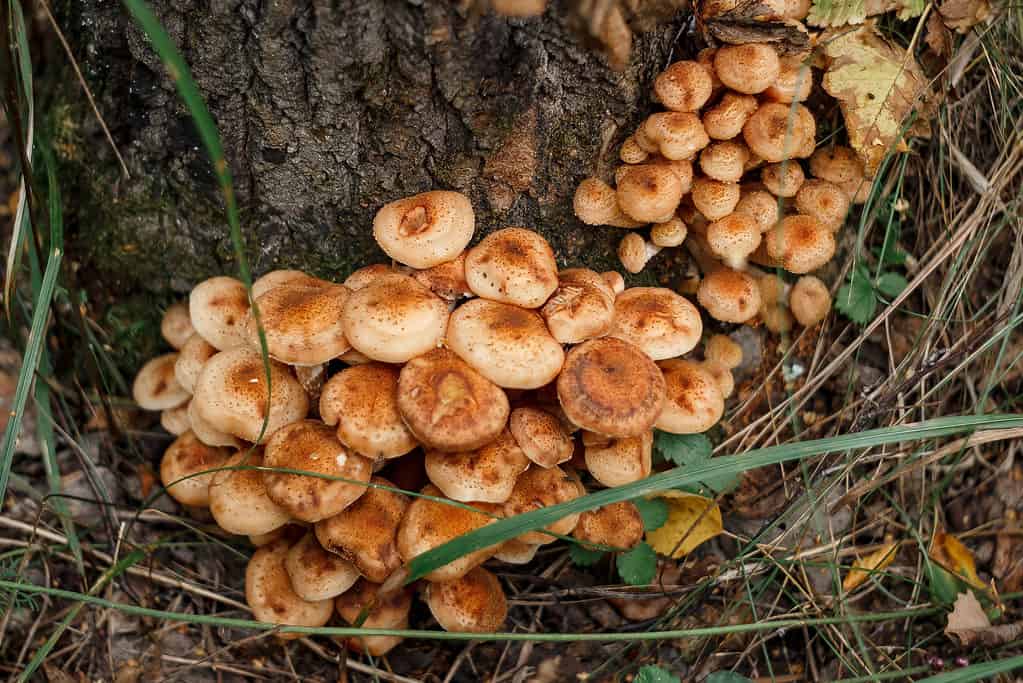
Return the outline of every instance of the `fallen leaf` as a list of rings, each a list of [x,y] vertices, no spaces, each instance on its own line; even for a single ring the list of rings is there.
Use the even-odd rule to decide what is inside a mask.
[[[908,135],[930,136],[927,80],[915,59],[903,49],[888,42],[876,31],[871,21],[854,31],[830,29],[820,38],[827,66],[822,83],[825,90],[839,101],[851,145],[863,160],[868,177],[873,176],[889,151],[909,151],[904,138]],[[912,119],[915,110],[918,118]]]
[[[676,558],[682,558],[702,543],[720,534],[724,530],[720,509],[715,501],[698,495],[672,490],[657,493],[654,497],[664,500],[668,507],[668,519],[661,527],[646,533],[647,542],[659,553]]]
[[[859,586],[869,577],[871,572],[881,571],[891,564],[896,555],[897,543],[889,541],[876,551],[859,559],[855,562],[843,581],[842,587],[844,592],[850,592]]]
[[[968,591],[958,595],[948,619],[945,634],[958,640],[962,646],[979,646],[992,647],[1002,645],[1017,639],[1023,634],[1023,621],[993,626],[984,608],[972,592]]]
[[[932,52],[946,62],[950,57],[952,53],[952,38],[950,33],[939,14],[933,12],[928,16],[925,28],[924,42]]]
[[[991,572],[993,576],[999,580],[1000,589],[1005,592],[1014,593],[1020,591],[1023,585],[1023,539],[1015,529],[1013,532],[1004,531],[997,534],[996,539],[996,545]]]
[[[988,19],[991,14],[991,7],[988,0],[945,0],[937,8],[945,25],[949,28],[963,34],[968,33],[972,27]]]
[[[953,535],[941,531],[935,533],[928,555],[944,569],[956,575],[970,585],[982,590],[987,590],[988,586],[982,581],[977,574],[974,557],[969,549]]]
[[[809,42],[809,35],[804,25],[798,21],[784,19],[776,13],[777,7],[761,0],[703,0],[696,4],[695,12],[699,30],[707,37],[717,41],[732,44],[759,43],[771,43],[784,53],[804,52]]]
[[[806,19],[808,24],[821,27],[836,27],[861,24],[869,17],[897,10],[899,20],[906,20],[921,15],[927,4],[924,0],[815,0]]]

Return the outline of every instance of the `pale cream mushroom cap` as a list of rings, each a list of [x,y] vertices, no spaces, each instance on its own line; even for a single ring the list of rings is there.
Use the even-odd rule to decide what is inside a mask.
[[[725,140],[711,143],[701,151],[699,159],[700,168],[707,177],[723,182],[738,182],[742,177],[746,164],[749,159],[749,151],[743,142],[732,140]]]
[[[573,201],[573,210],[577,218],[587,225],[606,225],[623,228],[633,228],[642,227],[642,223],[631,218],[624,213],[619,206],[616,190],[602,180],[592,177],[583,180],[576,189]]]
[[[161,333],[164,339],[176,350],[180,350],[185,343],[195,331],[192,325],[187,304],[183,302],[177,302],[167,308],[161,320]]]
[[[523,406],[512,411],[509,420],[509,431],[527,458],[540,467],[549,468],[571,459],[574,449],[573,439],[556,416],[537,407]]]
[[[163,454],[160,465],[160,479],[167,492],[173,499],[182,504],[197,507],[207,507],[210,501],[209,492],[211,482],[215,474],[212,470],[222,467],[229,457],[229,453],[226,449],[208,446],[197,439],[192,432],[186,431],[173,442]]]
[[[380,363],[372,362],[345,369],[331,377],[324,386],[320,396],[319,409],[322,420],[328,425],[337,426],[337,438],[345,445],[370,459],[393,458],[406,454],[417,446],[417,442],[402,420],[398,409],[397,392],[399,372],[398,368]]]
[[[202,368],[211,357],[217,354],[218,350],[198,334],[193,334],[186,342],[179,352],[174,367],[174,374],[178,382],[189,393],[193,392]]]
[[[240,346],[245,344],[245,325],[249,312],[249,300],[245,285],[236,279],[225,276],[218,276],[206,280],[196,286],[189,295],[189,310],[191,322],[196,332],[220,351]]]
[[[718,103],[704,113],[702,119],[705,130],[710,138],[717,140],[730,140],[740,135],[746,122],[759,105],[755,96],[726,91]]]
[[[832,301],[829,289],[825,283],[815,276],[805,275],[797,280],[789,295],[789,306],[794,317],[803,327],[810,327],[817,324],[827,316],[831,309]]]
[[[430,482],[436,486],[450,499],[462,502],[504,503],[509,497],[519,475],[528,469],[530,462],[507,428],[492,442],[474,451],[451,453],[429,450],[425,454],[425,469]]]
[[[699,62],[686,60],[673,63],[655,78],[654,92],[664,107],[670,110],[684,112],[697,112],[703,107],[712,95],[714,84],[710,71]]]
[[[559,271],[559,287],[540,310],[552,337],[562,344],[574,344],[606,334],[610,327],[614,309],[615,292],[602,275],[583,267]]]
[[[379,275],[365,286],[353,292],[345,305],[342,318],[344,334],[352,347],[375,360],[391,363],[401,363],[438,346],[443,336],[447,322],[449,310],[446,302],[411,277],[398,274]]]
[[[309,407],[308,397],[298,382],[285,366],[275,361],[269,361],[271,387],[268,393],[265,363],[259,352],[246,347],[237,347],[217,354],[205,363],[196,384],[193,403],[199,416],[215,429],[253,443],[260,442],[281,427],[306,417]]]
[[[200,441],[211,446],[220,446],[237,448],[241,446],[243,442],[235,436],[219,430],[202,418],[198,411],[198,405],[193,399],[187,403],[186,411],[190,428]]]
[[[160,423],[163,428],[170,433],[176,436],[180,436],[190,429],[190,421],[188,415],[188,408],[191,402],[189,401],[184,404],[161,411],[160,418]]]
[[[582,513],[573,534],[578,540],[594,544],[628,549],[637,545],[643,540],[644,532],[643,520],[636,505],[630,501],[622,501],[591,510]]]
[[[297,286],[316,287],[334,284],[306,274],[299,270],[282,269],[271,271],[254,281],[252,285],[252,299],[257,299],[271,289],[281,286]]]
[[[683,195],[683,185],[677,174],[667,166],[655,164],[643,164],[632,166],[627,166],[617,185],[618,204],[627,215],[634,219],[645,223],[666,221],[673,215]]]
[[[473,235],[475,224],[473,208],[467,197],[458,192],[446,191],[430,191],[386,204],[377,213],[373,222],[374,238],[387,255],[400,263],[419,269],[428,268],[452,260],[467,246]]]
[[[677,359],[662,362],[661,365],[667,387],[667,398],[664,409],[657,421],[656,426],[660,430],[677,434],[689,434],[705,432],[719,421],[724,411],[724,398],[719,385],[714,376],[698,363],[686,360]]]
[[[264,461],[266,467],[305,471],[340,479],[333,479],[282,472],[263,471],[264,484],[270,498],[297,519],[308,522],[316,522],[339,513],[365,493],[372,474],[372,461],[345,448],[338,440],[333,429],[317,421],[303,420],[285,426],[275,432],[266,443]]]
[[[246,567],[245,582],[246,602],[252,610],[254,618],[258,621],[295,626],[320,627],[328,622],[333,611],[333,603],[330,599],[312,602],[302,599],[293,589],[285,565],[289,547],[286,541],[277,541],[256,550]],[[278,634],[281,639],[295,639],[303,636],[299,633]]]
[[[496,575],[478,566],[459,579],[435,582],[426,586],[425,600],[434,617],[445,631],[460,632],[487,633],[499,631],[507,618],[508,607],[506,597]]]
[[[669,111],[652,114],[648,117],[636,132],[636,142],[649,152],[657,152],[667,159],[675,160],[690,159],[708,144],[710,140],[698,115],[694,113]]]
[[[760,309],[760,292],[757,280],[745,272],[722,268],[707,275],[700,283],[697,294],[697,299],[701,306],[715,319],[723,322],[742,323],[752,319]]]
[[[764,243],[768,257],[791,273],[805,274],[823,266],[831,260],[836,250],[836,242],[831,230],[815,217],[803,215],[794,215],[786,217],[774,228],[764,235]]]
[[[808,141],[812,144],[816,134],[815,122],[811,114],[803,105],[768,102],[763,104],[752,114],[743,127],[743,136],[747,145],[752,153],[770,163],[776,163],[799,156],[804,151]]]
[[[615,271],[607,271],[601,273],[601,276],[614,293],[616,295],[620,294],[625,288],[625,282],[623,276],[619,273]]]
[[[695,347],[701,338],[703,328],[699,312],[692,303],[670,289],[657,287],[634,287],[626,290],[615,299],[614,319],[609,336],[624,340],[636,346],[653,360],[675,357],[687,353]]]
[[[612,438],[590,432],[583,432],[584,460],[588,471],[598,482],[609,487],[618,486],[641,480],[650,475],[652,467],[652,431],[648,430],[639,435],[622,438]]]
[[[708,227],[706,235],[707,243],[713,253],[729,268],[738,269],[745,268],[749,256],[755,251],[762,241],[760,226],[753,217],[742,213],[735,212],[711,223]]]
[[[723,84],[735,91],[747,94],[761,93],[778,80],[781,66],[777,52],[769,44],[747,43],[738,45],[726,45],[718,48],[714,58],[714,67],[718,77]]]
[[[761,180],[765,188],[777,197],[795,197],[806,179],[802,167],[798,161],[792,160],[787,160],[781,162],[765,165],[761,171]]]
[[[251,451],[245,450],[237,452],[221,466],[228,467],[244,465],[247,469],[227,470],[218,471],[213,477],[209,487],[210,510],[216,523],[227,532],[242,535],[256,535],[269,533],[288,523],[291,518],[288,512],[272,501],[267,494],[262,472],[254,468],[263,466],[262,448]]]
[[[507,397],[503,391],[451,351],[446,349],[436,349],[411,360],[400,371],[398,386],[398,407],[404,421],[418,441],[428,448],[450,452],[468,451],[481,447],[498,436],[505,426],[510,410]]]
[[[314,602],[335,598],[351,588],[360,577],[359,571],[353,564],[321,547],[313,533],[309,532],[288,550],[285,561],[285,567],[295,593],[304,600]]]
[[[667,221],[654,224],[651,228],[650,233],[651,242],[656,246],[661,248],[670,247],[676,247],[681,245],[687,237],[688,229],[683,220],[677,216],[674,216]]]
[[[619,244],[617,252],[621,264],[626,271],[635,274],[641,272],[651,258],[660,252],[662,248],[644,240],[639,233],[627,233]]]
[[[137,405],[144,410],[160,411],[179,406],[189,400],[190,394],[178,381],[175,375],[174,368],[178,357],[178,353],[169,353],[155,357],[144,364],[135,377],[132,388],[132,396]]]
[[[694,181],[690,197],[696,209],[710,221],[718,220],[732,213],[740,198],[741,190],[738,184],[722,182],[701,176]]]
[[[352,292],[362,289],[382,275],[405,274],[400,270],[388,264],[371,264],[359,268],[349,274],[342,284]]]
[[[520,475],[509,498],[502,507],[503,517],[510,517],[567,502],[585,495],[585,490],[574,470],[564,470],[557,466],[549,468],[532,467]],[[549,524],[542,529],[526,532],[516,537],[521,542],[531,544],[547,544],[557,540],[556,536],[546,533],[566,535],[572,532],[578,522],[579,514],[574,513],[565,516]]]
[[[834,232],[842,226],[850,209],[851,203],[849,195],[838,185],[820,179],[811,179],[804,182],[796,195],[795,204],[799,213],[813,216]]]
[[[481,297],[526,308],[539,308],[557,288],[557,267],[552,249],[547,241],[536,232],[524,228],[512,227],[502,229],[489,234],[466,255],[466,279],[473,292]]]
[[[770,193],[764,190],[750,190],[741,192],[739,200],[732,213],[750,215],[757,223],[761,235],[776,225],[782,216],[779,207],[779,200]]]
[[[414,271],[411,276],[418,282],[446,301],[455,301],[473,296],[465,277],[465,264],[466,252],[462,252],[454,259],[423,270]]]
[[[494,555],[494,559],[510,564],[517,565],[522,565],[530,563],[535,557],[540,546],[536,544],[530,544],[524,543],[516,539],[512,539],[503,543],[498,551]]]
[[[355,565],[361,574],[371,581],[381,583],[401,567],[402,561],[397,548],[397,529],[410,503],[409,497],[396,491],[370,486],[362,496],[340,513],[315,523],[315,532],[320,544],[329,551],[339,555]],[[371,480],[372,484],[394,488],[394,484],[381,477],[374,476]]]
[[[348,350],[350,345],[344,335],[342,323],[342,314],[350,292],[344,285],[326,284],[315,287],[286,285],[272,288],[255,300],[270,356],[282,362],[294,365],[310,366],[325,363]],[[256,349],[260,348],[259,330],[254,315],[250,312],[246,325],[246,333],[249,344]]]
[[[708,359],[698,364],[712,376],[720,389],[722,397],[726,399],[732,395],[735,386],[734,379],[731,370],[716,360]]]
[[[723,334],[713,334],[706,342],[704,348],[704,357],[709,360],[713,360],[720,363],[725,367],[732,370],[742,364],[743,356],[742,347],[728,336]]]
[[[501,387],[516,389],[533,389],[546,385],[556,378],[564,362],[564,352],[560,343],[550,334],[540,314],[535,311],[484,299],[474,299],[460,306],[450,315],[445,340],[445,345],[488,379]]]
[[[348,591],[337,598],[334,603],[338,615],[349,625],[355,625],[362,617],[364,611],[372,605],[367,617],[360,624],[362,628],[391,629],[404,629],[408,627],[409,612],[412,604],[412,589],[402,588],[382,595],[379,591],[382,586],[362,578]],[[404,639],[397,636],[368,635],[370,636],[354,636],[347,639],[347,646],[354,650],[378,657],[387,653]]]

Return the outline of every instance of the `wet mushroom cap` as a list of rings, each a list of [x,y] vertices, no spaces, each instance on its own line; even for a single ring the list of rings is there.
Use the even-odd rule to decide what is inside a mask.
[[[188,415],[188,408],[190,401],[184,404],[168,409],[161,410],[160,419],[160,424],[166,431],[178,437],[190,429],[190,421]]]
[[[417,446],[415,438],[402,420],[398,407],[397,393],[399,369],[376,361],[343,370],[329,379],[322,389],[319,404],[320,417],[328,425],[337,426],[337,438],[346,446],[371,459],[392,458],[406,454]]]
[[[403,629],[408,627],[409,612],[412,604],[412,589],[404,588],[383,594],[379,593],[380,585],[361,578],[352,588],[334,600],[336,612],[347,624],[354,625],[360,621],[364,611],[372,605],[364,621],[360,624],[362,628],[391,629]],[[370,635],[348,637],[347,644],[353,650],[375,656],[382,656],[402,641],[402,637]]]
[[[813,271],[829,262],[834,255],[836,248],[835,240],[831,230],[815,217],[803,215],[792,215],[785,218],[774,228],[763,236],[768,257],[791,273],[804,274]]]
[[[243,283],[233,278],[225,276],[217,276],[204,281],[193,288],[189,296],[189,309],[191,322],[196,332],[217,349],[222,351],[245,344],[245,325],[249,311],[248,295]]]
[[[446,191],[430,191],[386,204],[376,214],[373,224],[374,237],[385,253],[396,261],[415,268],[429,268],[454,259],[468,244],[472,237],[475,226],[474,210],[467,197],[458,192]]]
[[[425,454],[425,467],[429,480],[450,499],[463,502],[503,503],[508,499],[519,475],[529,467],[530,461],[507,429],[493,441],[474,451],[451,453],[429,450]]]
[[[641,480],[650,475],[652,468],[652,431],[648,430],[638,436],[619,438],[611,438],[590,432],[583,433],[584,457],[586,468],[597,481],[608,487],[618,486]]]
[[[254,281],[252,285],[252,299],[257,299],[271,289],[281,286],[292,286],[317,287],[334,284],[311,276],[299,270],[282,269],[271,271]]]
[[[600,274],[588,269],[576,268],[559,271],[559,286],[541,309],[547,327],[554,339],[563,344],[575,344],[606,334],[610,328],[614,312],[615,291]]]
[[[337,478],[333,479],[282,472],[263,471],[263,477],[267,492],[271,499],[297,519],[308,522],[316,522],[339,513],[365,493],[372,474],[372,461],[344,447],[338,440],[333,429],[317,421],[303,420],[288,425],[276,431],[266,443],[264,462],[266,467],[305,471]]]
[[[573,440],[558,418],[550,413],[537,407],[525,406],[512,410],[509,420],[509,431],[528,459],[540,467],[549,468],[571,459],[574,448]]]
[[[564,354],[562,346],[549,332],[540,314],[535,311],[484,299],[474,299],[457,308],[450,316],[444,344],[485,377],[501,387],[517,389],[533,389],[546,385],[555,379],[563,364]]]
[[[137,405],[144,410],[160,411],[183,405],[189,398],[189,393],[177,380],[174,369],[178,357],[178,353],[168,353],[149,360],[139,371],[134,380],[132,388],[132,396]]]
[[[538,308],[547,300],[558,286],[557,267],[553,251],[547,241],[538,233],[524,228],[510,227],[490,233],[466,255],[466,279],[472,291],[480,297],[526,308]]]
[[[489,633],[499,631],[506,620],[508,608],[506,596],[496,576],[483,568],[477,567],[459,579],[435,582],[427,586],[425,600],[433,616],[445,631],[460,632]]]
[[[663,411],[657,420],[656,427],[663,431],[678,434],[691,434],[704,432],[719,421],[724,412],[724,398],[719,385],[714,376],[697,362],[679,359],[661,362],[667,387],[667,400]]]
[[[409,276],[398,274],[384,274],[373,279],[370,283],[352,293],[345,304],[342,319],[344,335],[352,347],[374,360],[391,363],[402,363],[439,345],[446,327],[449,309],[446,302]]]
[[[585,494],[585,489],[574,471],[555,466],[549,468],[531,467],[519,476],[511,494],[502,507],[502,513],[505,518],[571,501]],[[539,530],[526,532],[516,537],[521,542],[531,544],[546,544],[555,541],[556,537],[543,531],[564,535],[572,532],[578,520],[578,512],[564,516]]]
[[[208,507],[210,502],[209,489],[217,468],[222,467],[229,457],[229,452],[223,448],[209,446],[203,443],[190,431],[186,431],[173,442],[163,454],[160,465],[160,480],[170,496],[180,504],[198,507]]]
[[[752,319],[760,309],[760,292],[757,280],[745,272],[722,268],[709,274],[701,281],[697,293],[697,299],[701,306],[715,319],[723,322],[742,323]]]
[[[510,410],[507,397],[503,391],[451,351],[444,349],[436,349],[411,360],[400,370],[397,393],[398,408],[405,423],[418,441],[428,448],[450,452],[469,451],[480,447],[496,438],[505,426]]]
[[[686,354],[697,345],[702,334],[702,323],[699,312],[692,303],[670,289],[657,287],[634,287],[624,291],[615,299],[613,324],[608,336],[628,341],[640,349],[654,361]]]
[[[637,346],[616,338],[592,339],[571,349],[567,355],[565,365],[557,381],[557,392],[560,403],[568,419],[583,429],[613,436],[632,436],[642,434],[652,426],[663,405],[665,388],[663,378],[651,359]]]
[[[189,392],[193,392],[200,373],[205,364],[210,358],[218,353],[217,349],[198,334],[193,334],[186,342],[179,352],[174,368],[174,374],[179,384]]]
[[[657,97],[667,109],[683,112],[698,112],[711,96],[714,85],[712,77],[707,68],[695,61],[680,61],[672,64],[655,79],[654,90]]]
[[[288,512],[272,501],[267,494],[262,472],[254,468],[264,466],[262,449],[239,451],[225,462],[222,467],[232,467],[244,465],[245,469],[218,471],[213,477],[209,487],[210,511],[217,524],[227,532],[242,535],[256,535],[269,533],[288,523],[291,518]]]
[[[315,287],[286,285],[272,288],[255,300],[270,356],[279,361],[293,365],[309,366],[324,363],[342,354],[350,348],[342,327],[342,313],[350,292],[344,285],[326,284]],[[252,348],[260,349],[259,326],[252,311],[246,323],[247,340]]]
[[[256,550],[246,567],[245,582],[246,602],[252,610],[255,620],[283,625],[318,627],[325,625],[329,620],[333,611],[333,603],[330,599],[313,602],[302,599],[293,589],[285,565],[289,548],[286,541],[277,541]],[[300,633],[277,634],[283,639],[294,639],[302,637]]]
[[[179,350],[192,335],[195,331],[192,326],[187,303],[177,302],[168,307],[161,320],[161,333],[163,337],[174,349]]]
[[[789,307],[794,318],[804,327],[810,327],[817,324],[827,316],[832,306],[832,300],[829,289],[825,283],[815,276],[805,275],[797,280],[789,295]]]
[[[764,91],[778,80],[781,66],[778,55],[774,48],[766,44],[749,43],[738,45],[726,45],[719,48],[714,56],[714,67],[718,77],[723,84],[735,91],[746,94],[756,94]]]
[[[353,564],[321,547],[315,535],[310,532],[289,549],[284,563],[294,592],[303,599],[312,602],[334,598],[351,588],[361,576]]]
[[[466,280],[465,273],[465,251],[453,259],[424,270],[413,271],[412,276],[415,280],[446,301],[456,301],[473,295]]]
[[[630,501],[622,501],[583,512],[573,533],[574,538],[585,542],[617,548],[632,548],[642,541],[644,533],[643,520],[636,505]]]

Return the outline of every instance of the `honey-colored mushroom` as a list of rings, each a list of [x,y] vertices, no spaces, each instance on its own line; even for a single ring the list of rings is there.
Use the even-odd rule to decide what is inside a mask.
[[[333,611],[333,603],[330,599],[311,602],[300,597],[293,588],[285,566],[289,547],[287,541],[281,540],[257,549],[247,565],[245,576],[245,590],[246,600],[256,620],[282,625],[320,627],[327,623]],[[293,639],[301,637],[302,633],[283,633],[278,636],[283,639]]]

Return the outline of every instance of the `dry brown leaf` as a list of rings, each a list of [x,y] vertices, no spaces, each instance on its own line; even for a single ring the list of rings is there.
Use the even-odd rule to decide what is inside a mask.
[[[661,527],[646,533],[646,540],[654,550],[664,555],[676,558],[682,558],[703,542],[720,534],[724,530],[720,509],[714,500],[697,495],[673,490],[656,493],[656,497],[664,501],[668,507],[668,519]]]
[[[988,19],[991,15],[991,6],[987,0],[946,0],[938,6],[938,12],[947,27],[962,34],[968,33],[972,27]]]
[[[850,592],[863,583],[869,577],[871,572],[881,571],[891,564],[896,555],[897,543],[889,541],[876,551],[856,561],[843,581],[842,587],[844,592]]]
[[[695,12],[700,30],[710,42],[717,41],[732,44],[759,43],[771,43],[784,53],[802,53],[809,43],[809,35],[804,25],[798,21],[785,19],[777,14],[777,6],[758,0],[703,0],[696,4]]]
[[[875,29],[871,21],[854,31],[828,30],[820,39],[827,65],[823,81],[824,90],[839,101],[851,145],[863,159],[868,176],[872,177],[889,151],[907,151],[906,135],[926,136],[930,134],[928,100],[930,93],[925,76],[916,60],[903,49],[888,42]]]
[[[971,591],[967,591],[958,595],[953,607],[953,611],[949,614],[945,633],[950,637],[956,637],[962,646],[978,646],[992,647],[1005,644],[1019,638],[1023,633],[1023,621],[993,626],[981,604]]]
[[[945,569],[960,577],[970,585],[982,590],[987,590],[988,586],[981,580],[977,574],[974,557],[969,549],[953,535],[938,530],[935,534],[928,553],[931,558]]]
[[[952,53],[952,38],[949,31],[938,14],[932,12],[927,18],[925,29],[924,42],[933,53],[947,62]]]

